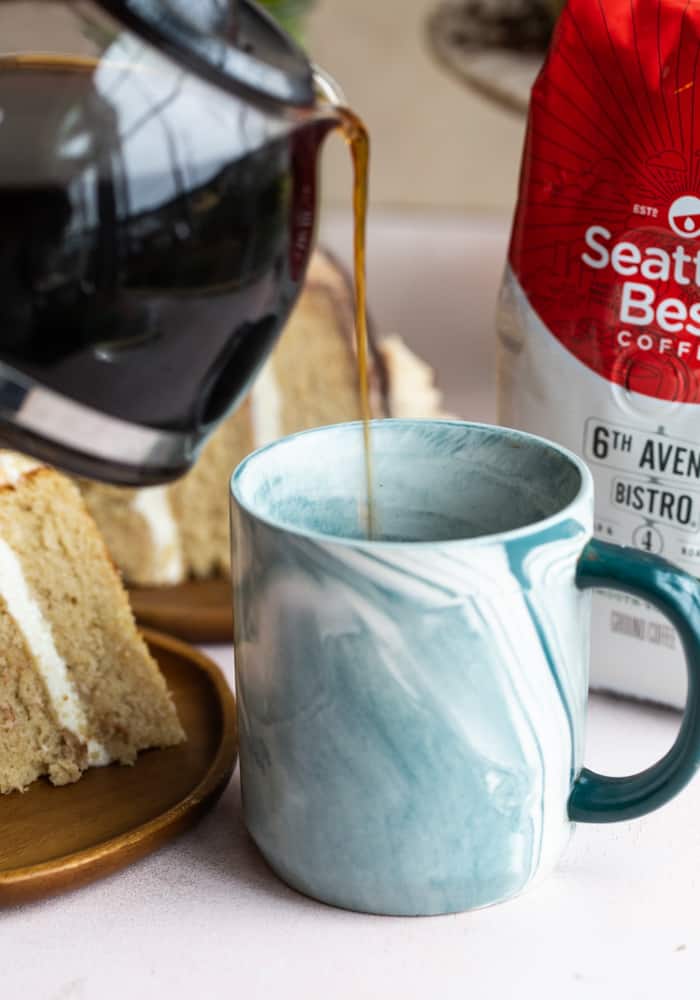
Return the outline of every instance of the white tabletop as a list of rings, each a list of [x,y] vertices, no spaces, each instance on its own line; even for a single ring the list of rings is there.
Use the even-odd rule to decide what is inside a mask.
[[[51,900],[0,912],[0,996],[9,1000],[138,1000],[142,998],[240,998],[244,1000],[360,1000],[366,998],[465,1000],[531,998],[622,1000],[697,999],[700,986],[700,779],[663,810],[638,821],[616,825],[579,827],[556,874],[514,902],[458,916],[423,918],[375,917],[336,910],[289,891],[267,868],[243,829],[237,773],[216,808],[196,827],[154,855],[101,882]],[[651,763],[670,745],[680,720],[673,711],[593,695],[590,707],[587,764],[612,773],[630,772]],[[230,678],[233,663],[230,647],[208,648]]]

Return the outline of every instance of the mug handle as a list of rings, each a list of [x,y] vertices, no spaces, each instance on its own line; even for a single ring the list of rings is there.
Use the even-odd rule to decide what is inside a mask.
[[[621,590],[650,602],[665,614],[680,634],[685,655],[688,675],[688,696],[680,731],[674,744],[661,760],[643,772],[629,777],[608,777],[583,768],[569,797],[568,810],[570,820],[578,822],[612,822],[631,819],[655,810],[673,797],[689,782],[700,765],[700,585],[698,580],[660,557],[592,539],[586,546],[577,564],[576,585],[582,589],[602,587]]]

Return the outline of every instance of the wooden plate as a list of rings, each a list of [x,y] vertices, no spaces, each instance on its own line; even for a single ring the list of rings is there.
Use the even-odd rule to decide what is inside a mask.
[[[117,765],[89,770],[77,783],[57,788],[40,779],[25,792],[0,797],[0,905],[20,903],[76,887],[124,867],[168,841],[197,820],[216,802],[233,772],[238,750],[234,696],[218,667],[210,659],[180,641],[144,629],[144,635],[174,697],[188,740],[179,747],[142,752],[133,768]]]
[[[139,623],[193,642],[233,642],[233,625],[231,583],[228,578],[217,578],[211,580],[191,581],[172,587],[133,588],[129,591],[132,608]]]

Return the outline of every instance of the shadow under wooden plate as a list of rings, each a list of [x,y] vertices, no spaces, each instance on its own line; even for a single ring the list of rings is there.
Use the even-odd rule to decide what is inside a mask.
[[[233,623],[231,581],[226,577],[207,580],[192,580],[176,586],[169,586],[129,589],[129,596],[134,613],[139,623],[179,637],[191,642],[233,642]]]
[[[26,793],[0,797],[0,905],[10,905],[48,896],[86,883],[124,867],[173,838],[211,808],[225,788],[234,769],[237,753],[236,713],[233,695],[219,668],[208,658],[180,641],[144,629],[144,636],[166,679],[188,739],[180,747],[142,752],[133,768],[116,765],[89,770],[77,783],[56,788],[43,779],[34,783]]]

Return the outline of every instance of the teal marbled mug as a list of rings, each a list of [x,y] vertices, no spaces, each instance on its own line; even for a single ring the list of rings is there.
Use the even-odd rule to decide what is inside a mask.
[[[576,822],[604,822],[633,818],[660,806],[687,783],[700,762],[700,586],[696,580],[656,557],[592,540],[593,485],[585,464],[564,449],[525,433],[462,422],[386,420],[372,423],[372,442],[378,531],[372,541],[364,537],[362,503],[364,476],[361,424],[346,424],[300,433],[249,455],[232,476],[235,631],[241,774],[245,823],[268,863],[289,885],[320,900],[351,909],[396,915],[445,913],[479,907],[512,897],[554,866]],[[677,742],[660,762],[633,778],[606,778],[582,767],[588,672],[590,587],[616,587],[657,604],[681,632],[688,662],[689,700]]]

